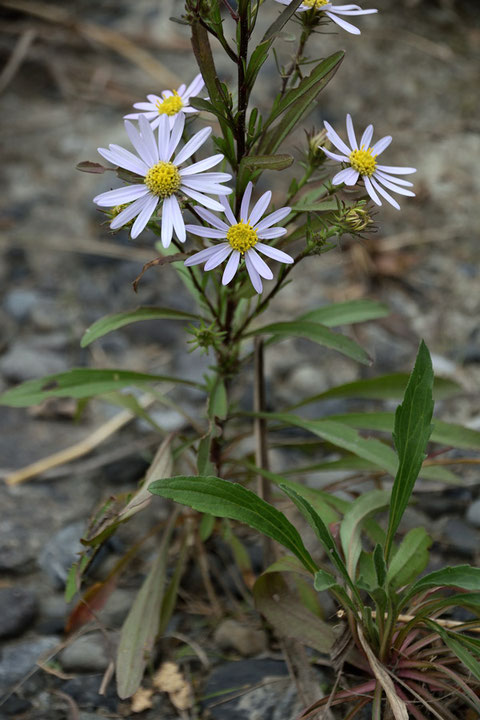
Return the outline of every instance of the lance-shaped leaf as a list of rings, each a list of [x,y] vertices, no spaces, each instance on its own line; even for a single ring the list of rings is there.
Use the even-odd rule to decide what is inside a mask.
[[[376,513],[388,507],[390,495],[388,491],[378,490],[373,490],[362,495],[354,502],[346,513],[340,527],[340,537],[345,558],[347,570],[351,578],[355,578],[358,561],[362,550],[361,535],[362,529],[366,520]]]
[[[428,562],[429,556],[429,549],[433,541],[424,529],[420,527],[409,531],[402,541],[398,549],[392,559],[388,568],[387,577],[387,583],[394,588],[399,588],[413,581],[425,568]]]
[[[153,565],[147,577],[139,591],[122,627],[117,655],[116,674],[118,695],[123,699],[129,697],[135,693],[140,685],[146,665],[150,658],[154,643],[159,627],[166,577],[168,545],[175,520],[174,515],[165,531]]]
[[[323,60],[312,72],[310,77],[313,81],[306,91],[294,96],[292,102],[283,114],[277,125],[264,135],[258,148],[258,152],[268,154],[274,153],[303,117],[311,112],[314,108],[314,102],[318,95],[333,77],[344,57],[344,52],[340,51]],[[298,88],[292,91],[297,94]]]
[[[308,339],[328,348],[333,349],[363,364],[370,365],[372,361],[366,352],[355,342],[349,338],[341,334],[332,332],[330,329],[318,323],[305,321],[295,321],[291,322],[279,322],[255,329],[246,335],[273,335],[280,339],[284,337],[300,337]]]
[[[363,322],[376,319],[387,316],[390,312],[388,307],[384,304],[377,301],[367,299],[330,304],[311,311],[299,317],[298,320],[306,320],[320,323],[328,327],[335,327],[341,325]]]
[[[301,601],[298,596],[287,584],[280,573],[274,572],[267,572],[258,578],[254,586],[253,591],[256,607],[276,629],[284,636],[293,638],[323,653],[329,653],[333,645],[335,638],[332,627],[310,611]]]
[[[71,397],[77,399],[87,398],[113,392],[126,387],[137,386],[143,387],[148,383],[166,382],[187,385],[199,388],[198,384],[184,379],[167,376],[112,369],[77,368],[64,373],[46,376],[40,379],[27,381],[7,391],[0,396],[0,405],[6,405],[14,407],[24,407],[37,404],[50,397]]]
[[[478,681],[480,681],[480,662],[468,651],[463,642],[463,638],[457,634],[447,630],[437,623],[431,620],[427,621],[428,626],[440,636],[444,642],[454,653],[468,669],[476,679]],[[480,711],[480,702],[477,702],[476,709]]]
[[[244,157],[241,162],[240,171],[246,168],[250,170],[272,170],[281,171],[291,166],[294,160],[293,156],[285,153],[286,154],[266,155],[252,155]]]
[[[158,479],[149,486],[149,491],[153,493],[191,507],[196,510],[218,517],[224,517],[244,523],[278,542],[296,555],[310,572],[314,573],[318,568],[306,548],[297,530],[282,513],[250,491],[240,485],[212,476],[178,476],[178,477]]]
[[[425,451],[432,429],[431,421],[433,412],[433,399],[432,395],[433,381],[433,370],[429,351],[422,340],[417,356],[416,362],[406,389],[403,402],[396,410],[395,421],[394,440],[399,460],[399,465],[392,490],[390,511],[385,551],[385,556],[388,561],[394,536],[406,508],[425,457]]]
[[[168,308],[146,307],[141,307],[134,310],[110,315],[103,317],[91,325],[85,332],[81,340],[81,346],[85,347],[95,340],[113,331],[130,324],[141,321],[167,319],[174,320],[195,320],[199,317],[193,314],[178,310]]]
[[[428,574],[415,583],[409,591],[409,597],[432,588],[439,587],[459,588],[470,591],[480,591],[480,568],[469,566],[471,565],[462,565],[458,566],[448,567]]]

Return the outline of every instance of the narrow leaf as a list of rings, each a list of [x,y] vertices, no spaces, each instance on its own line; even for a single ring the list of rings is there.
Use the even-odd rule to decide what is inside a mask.
[[[391,561],[388,569],[387,578],[387,583],[394,588],[399,588],[413,581],[425,568],[428,562],[429,556],[428,550],[432,543],[432,540],[424,528],[414,528],[407,533]]]
[[[353,503],[345,515],[340,527],[340,537],[344,554],[346,561],[347,572],[352,579],[355,579],[358,560],[362,549],[361,537],[361,533],[364,522],[374,514],[388,507],[389,503],[390,495],[389,491],[377,490],[373,490],[362,495]]]
[[[149,491],[193,508],[198,511],[211,514],[217,517],[225,517],[242,522],[277,541],[296,555],[310,572],[315,572],[317,567],[304,545],[297,530],[281,512],[244,487],[213,476],[181,476],[177,477],[159,479],[149,486]]]
[[[341,325],[363,322],[387,316],[390,311],[386,305],[377,301],[367,299],[330,304],[307,313],[298,318],[298,320],[306,320],[320,323],[328,327],[335,327]]]
[[[291,166],[294,160],[293,156],[289,154],[277,154],[275,155],[252,155],[244,157],[241,162],[241,171],[244,167],[252,170],[272,170],[281,171]]]

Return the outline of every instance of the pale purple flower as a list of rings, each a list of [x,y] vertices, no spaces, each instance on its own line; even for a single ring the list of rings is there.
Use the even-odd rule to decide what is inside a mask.
[[[179,113],[189,114],[199,112],[189,104],[190,98],[198,95],[203,88],[205,83],[201,74],[198,74],[188,87],[183,83],[177,90],[164,90],[160,96],[153,94],[146,95],[148,102],[141,102],[135,103],[133,107],[141,111],[136,113],[130,113],[123,118],[137,120],[142,115],[150,122],[152,129],[156,129],[160,122],[160,118],[165,114],[169,119],[171,129],[176,118]]]
[[[336,6],[328,0],[305,0],[300,5],[296,12],[303,12],[314,9],[319,12],[322,12],[327,17],[343,29],[352,34],[360,35],[360,31],[357,27],[346,21],[340,16],[357,16],[377,13],[378,9],[361,9],[359,5],[354,4],[340,5]],[[293,0],[275,0],[284,5],[290,5]]]
[[[210,271],[229,258],[222,276],[222,284],[227,285],[236,273],[242,257],[253,286],[258,294],[263,291],[262,278],[273,279],[273,273],[257,251],[268,257],[283,263],[290,264],[294,262],[293,258],[286,253],[261,241],[280,237],[288,231],[284,228],[271,226],[281,221],[290,213],[290,207],[283,207],[273,212],[261,220],[270,202],[272,193],[268,191],[263,194],[250,211],[249,208],[253,185],[249,182],[242,199],[239,222],[235,217],[226,198],[220,197],[228,224],[203,208],[197,207],[196,211],[201,218],[214,227],[186,225],[187,232],[205,238],[212,238],[226,241],[198,252],[185,261],[186,267],[204,263],[204,271]]]
[[[343,183],[348,186],[354,186],[361,176],[367,192],[375,204],[382,205],[379,194],[395,208],[401,210],[398,202],[389,194],[385,188],[405,196],[414,197],[415,193],[406,188],[414,186],[411,182],[394,176],[410,174],[416,172],[416,168],[406,167],[397,167],[378,164],[377,159],[390,144],[392,140],[392,136],[386,136],[377,141],[374,145],[370,146],[373,135],[373,125],[368,125],[357,144],[356,137],[351,116],[347,113],[346,120],[347,133],[350,147],[344,142],[328,122],[324,122],[328,138],[341,154],[334,153],[322,147],[323,151],[329,158],[342,163],[348,163],[348,167],[337,173],[332,180],[332,185],[339,185]]]
[[[185,116],[179,113],[171,131],[167,115],[162,115],[158,129],[158,143],[147,119],[141,115],[139,119],[139,131],[130,121],[125,121],[125,128],[138,156],[118,145],[110,145],[108,149],[98,147],[98,152],[111,163],[139,176],[140,182],[100,194],[94,198],[94,202],[101,207],[114,207],[129,203],[127,207],[117,214],[109,225],[113,229],[119,228],[135,218],[130,235],[134,240],[145,227],[158,206],[162,206],[161,238],[163,247],[169,247],[174,232],[180,242],[185,242],[186,236],[185,226],[177,195],[182,194],[213,210],[223,211],[223,205],[206,194],[225,195],[231,193],[231,189],[220,184],[231,179],[231,175],[226,173],[203,172],[220,163],[224,157],[221,153],[180,168],[205,142],[212,131],[211,127],[204,128],[195,134],[173,158],[184,130]]]

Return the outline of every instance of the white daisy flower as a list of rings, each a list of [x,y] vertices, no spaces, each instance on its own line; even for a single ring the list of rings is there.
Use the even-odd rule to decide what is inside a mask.
[[[220,197],[228,224],[203,208],[197,207],[196,210],[202,219],[214,227],[191,225],[186,226],[187,231],[195,235],[206,238],[225,239],[226,241],[198,252],[185,261],[186,267],[204,263],[204,271],[212,270],[228,258],[221,282],[226,286],[233,278],[240,264],[240,259],[244,259],[246,268],[253,286],[258,293],[262,292],[262,278],[273,279],[273,273],[257,252],[280,262],[290,264],[294,262],[293,258],[284,252],[259,241],[272,239],[282,236],[288,231],[283,227],[271,227],[285,218],[291,212],[289,207],[281,208],[261,219],[270,202],[272,193],[268,191],[264,193],[249,212],[249,208],[253,184],[249,182],[242,199],[240,211],[241,220],[237,221],[226,198]]]
[[[141,111],[140,113],[132,113],[124,116],[124,119],[137,120],[142,114],[151,124],[152,129],[156,129],[160,122],[160,118],[165,114],[169,119],[171,129],[176,117],[180,113],[189,114],[199,112],[189,104],[190,98],[199,95],[205,84],[202,75],[198,74],[188,87],[183,83],[177,90],[166,90],[162,92],[160,97],[154,94],[147,95],[148,102],[143,102],[135,103],[133,107]]]
[[[352,4],[342,5],[336,6],[328,0],[304,0],[299,7],[296,12],[302,12],[314,9],[325,14],[331,20],[349,33],[359,35],[360,31],[357,27],[346,21],[340,16],[356,16],[377,13],[378,9],[361,9],[358,5]],[[290,5],[292,0],[275,0],[283,5]]]
[[[171,131],[167,115],[161,116],[158,131],[158,144],[147,118],[139,117],[139,131],[130,121],[125,121],[125,128],[138,156],[120,146],[111,144],[108,149],[98,147],[98,152],[111,163],[140,176],[144,181],[102,193],[94,198],[94,202],[101,207],[111,207],[131,203],[114,218],[110,225],[113,230],[119,228],[136,217],[131,230],[131,236],[134,240],[145,227],[160,203],[162,206],[161,240],[165,248],[169,246],[174,232],[180,242],[185,242],[186,237],[185,226],[177,196],[183,194],[213,210],[223,211],[223,205],[205,194],[225,195],[231,193],[231,189],[220,184],[231,179],[231,175],[226,173],[204,172],[223,160],[223,154],[214,155],[180,169],[182,164],[192,156],[205,142],[212,131],[211,127],[204,128],[195,134],[173,158],[183,133],[185,116],[179,113]]]
[[[383,205],[378,196],[379,194],[394,207],[400,209],[398,202],[389,194],[385,188],[405,196],[414,197],[415,193],[406,188],[414,186],[411,182],[394,176],[399,175],[404,175],[416,172],[416,168],[386,166],[377,163],[377,158],[392,143],[392,136],[384,136],[372,146],[370,146],[373,135],[373,125],[369,125],[365,130],[358,144],[356,137],[351,116],[347,113],[346,120],[347,133],[350,147],[344,142],[328,122],[324,122],[328,138],[341,154],[334,153],[322,147],[325,154],[333,160],[344,163],[348,163],[348,167],[336,174],[332,180],[332,185],[339,185],[343,183],[349,186],[355,185],[360,175],[371,199],[378,205]]]

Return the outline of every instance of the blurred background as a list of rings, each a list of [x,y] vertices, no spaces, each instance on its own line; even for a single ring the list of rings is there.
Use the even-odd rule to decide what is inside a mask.
[[[2,191],[0,198],[0,390],[22,381],[79,366],[124,368],[201,378],[209,359],[186,353],[184,328],[173,323],[142,323],[112,334],[83,350],[78,343],[87,326],[105,314],[151,304],[191,307],[171,267],[153,268],[143,276],[136,296],[131,285],[145,263],[157,255],[152,234],[146,231],[133,243],[125,230],[113,234],[91,198],[119,183],[111,174],[91,175],[76,171],[76,162],[101,160],[95,149],[115,142],[129,147],[121,118],[149,93],[189,83],[197,72],[186,26],[168,21],[182,12],[179,0],[84,0],[72,1],[0,0],[0,128]],[[411,368],[421,336],[431,348],[437,373],[459,381],[464,392],[445,406],[442,418],[480,428],[478,387],[480,379],[480,214],[480,6],[477,0],[371,0],[380,13],[357,19],[362,36],[351,36],[332,24],[310,41],[310,57],[322,58],[341,48],[347,50],[344,63],[305,123],[306,131],[319,130],[326,118],[344,135],[345,114],[350,111],[359,130],[372,121],[376,138],[389,133],[395,139],[385,155],[385,164],[415,166],[416,199],[400,198],[400,213],[386,203],[375,211],[376,232],[363,240],[340,239],[337,249],[295,269],[290,286],[272,303],[268,317],[280,320],[329,302],[371,297],[388,303],[392,315],[351,331],[374,359],[372,368],[364,368],[303,341],[292,341],[267,354],[270,404],[294,402],[317,386],[319,392],[343,381]],[[24,615],[3,634],[8,638],[0,664],[0,692],[23,678],[34,657],[58,643],[65,616],[61,590],[86,519],[97,501],[122,487],[133,487],[146,467],[146,455],[158,440],[139,424],[115,438],[93,456],[65,469],[57,469],[27,483],[1,489],[0,546],[0,635],[6,609],[24,607]],[[0,408],[0,472],[2,476],[81,440],[110,417],[113,409],[94,403],[77,423],[75,403],[60,401],[30,410]],[[462,518],[473,497],[471,489],[446,498],[444,508],[456,513],[452,527],[438,526],[444,543],[458,544],[459,529],[470,532],[470,554],[478,553],[479,537],[475,524],[465,530]],[[253,97],[261,109],[267,108],[279,85],[273,58],[265,67]],[[6,716],[67,718],[50,705],[11,705]],[[279,205],[296,167],[285,172],[264,174],[259,188],[271,188]],[[298,27],[292,22],[277,44],[280,61],[287,63]],[[272,0],[264,0],[257,37],[282,8]],[[220,79],[231,84],[236,74],[233,64],[217,51]],[[167,409],[156,419],[165,430],[181,427],[182,417]],[[307,143],[302,129],[285,148],[299,161]],[[195,412],[202,406],[198,397],[185,397]],[[17,666],[19,642],[27,660]],[[123,614],[132,598],[123,597]],[[198,118],[198,127],[212,118]]]

